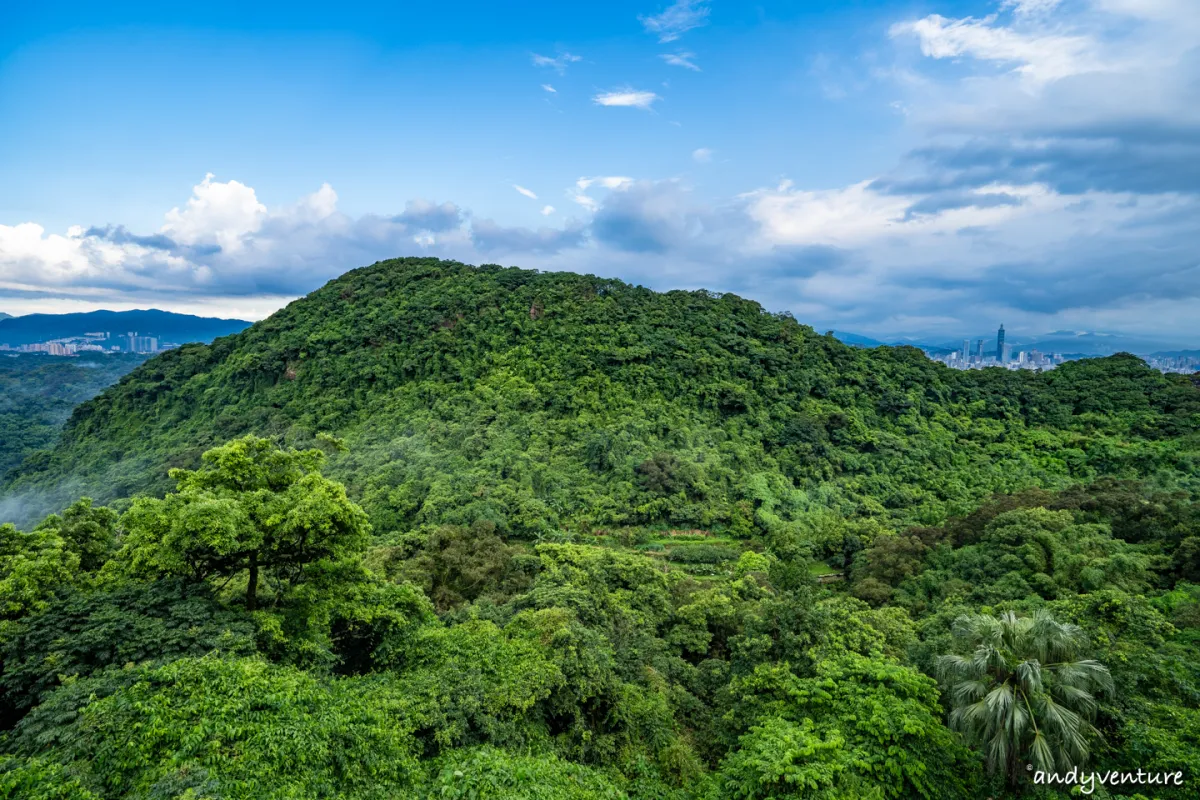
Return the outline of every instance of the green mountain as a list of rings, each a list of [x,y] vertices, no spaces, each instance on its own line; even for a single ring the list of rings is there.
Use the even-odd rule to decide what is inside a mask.
[[[30,456],[7,488],[32,515],[69,502],[60,486],[107,501],[141,491],[161,493],[171,486],[166,469],[195,466],[203,450],[248,432],[302,448],[329,434],[344,439],[350,452],[332,457],[330,470],[366,508],[378,533],[488,519],[506,536],[530,538],[563,528],[662,523],[683,526],[821,531],[846,518],[870,517],[907,523],[933,524],[994,492],[1062,485],[1103,475],[1163,473],[1169,482],[1195,482],[1200,393],[1184,377],[1160,375],[1130,356],[1068,364],[1050,373],[949,370],[909,348],[856,349],[741,298],[702,291],[657,293],[613,279],[404,258],[352,271],[239,334],[159,355],[74,412],[55,448]]]
[[[1191,799],[1200,765],[1200,387],[1123,355],[1068,364],[1050,373],[948,370],[907,347],[854,348],[732,295],[653,291],[592,277],[409,258],[353,271],[242,333],[153,357],[75,411],[54,446],[25,456],[0,503],[0,549],[0,798],[118,800],[134,797],[591,800],[1004,799],[1052,797],[1046,774],[1153,775],[1104,790],[1113,798]]]

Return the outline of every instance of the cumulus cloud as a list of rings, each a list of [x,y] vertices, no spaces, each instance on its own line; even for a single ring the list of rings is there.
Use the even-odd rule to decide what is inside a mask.
[[[695,54],[688,52],[680,52],[669,54],[663,54],[659,57],[670,65],[677,66],[699,72],[701,68],[694,62]]]
[[[540,213],[544,216],[552,215],[555,211],[554,207],[550,205],[545,205],[542,209]]]
[[[656,15],[638,16],[646,31],[657,36],[660,42],[665,43],[678,40],[685,32],[706,24],[710,11],[704,0],[679,0]]]
[[[166,222],[159,231],[184,244],[195,244],[209,238],[224,250],[231,251],[241,248],[243,236],[259,229],[267,215],[267,209],[258,201],[254,190],[235,180],[222,183],[213,181],[214,175],[208,172],[200,184],[194,187],[193,194],[183,209],[176,207],[166,213]],[[321,191],[329,189],[326,184]]]
[[[653,103],[661,99],[658,95],[652,92],[624,88],[598,94],[593,99],[596,104],[611,107],[631,107],[643,109],[650,109]]]
[[[291,205],[270,210],[258,201],[253,189],[237,181],[220,182],[210,175],[194,187],[188,202],[167,212],[158,233],[138,234],[121,225],[73,226],[64,234],[49,233],[33,222],[0,226],[0,294],[32,303],[52,299],[65,304],[75,301],[105,302],[141,300],[175,308],[193,308],[228,301],[246,309],[270,304],[260,299],[294,297],[351,267],[411,250],[416,235],[434,231],[445,239],[444,253],[470,240],[462,228],[462,212],[452,204],[437,205],[423,201],[410,201],[403,213],[392,217],[368,215],[354,220],[338,211],[336,193],[327,184]]]
[[[710,148],[697,148],[692,153],[692,159],[699,163],[707,163],[712,160],[713,152]]]

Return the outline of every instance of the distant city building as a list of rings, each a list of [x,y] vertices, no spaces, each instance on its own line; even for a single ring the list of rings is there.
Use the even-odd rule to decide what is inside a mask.
[[[136,332],[128,332],[124,336],[120,337],[121,341],[120,350],[129,353],[153,353],[158,351],[158,341],[157,337],[140,335]]]
[[[998,358],[1002,364],[1008,362],[1008,358],[1005,349],[1005,331],[1002,323],[998,329],[997,336],[996,353]]]
[[[970,352],[970,339],[964,339],[962,344],[961,357],[964,363],[969,360]]]
[[[976,352],[975,354],[978,360],[982,361],[983,357],[984,347],[984,339],[978,339],[976,345]]]
[[[1000,346],[1001,348],[999,355],[1001,364],[1008,364],[1012,358],[1012,345],[1002,342]]]

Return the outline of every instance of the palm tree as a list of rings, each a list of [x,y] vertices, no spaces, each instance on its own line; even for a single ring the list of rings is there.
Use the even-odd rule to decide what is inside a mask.
[[[954,635],[966,645],[969,655],[943,655],[936,663],[938,675],[946,686],[951,707],[950,726],[964,735],[969,744],[984,748],[989,773],[1002,769],[1014,786],[1026,763],[1041,771],[1067,770],[1086,761],[1089,753],[1088,735],[1098,733],[1090,723],[1097,708],[1095,693],[1114,689],[1109,669],[1094,660],[1076,658],[1087,642],[1080,627],[1058,622],[1042,609],[1029,618],[1006,612],[997,617],[982,615],[960,617],[954,624]]]

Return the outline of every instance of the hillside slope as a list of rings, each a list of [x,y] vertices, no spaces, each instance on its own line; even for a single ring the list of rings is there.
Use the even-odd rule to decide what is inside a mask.
[[[53,444],[59,430],[77,404],[94,396],[145,360],[145,355],[125,354],[103,354],[74,359],[49,357],[39,354],[7,354],[0,358],[0,476],[21,462],[27,453]]]
[[[1155,475],[1166,484],[1196,480],[1200,391],[1182,376],[1162,376],[1129,355],[1069,364],[1048,374],[994,370],[957,372],[932,363],[914,348],[855,349],[736,296],[682,291],[658,293],[605,278],[403,258],[354,270],[239,334],[159,355],[75,411],[56,447],[28,458],[6,490],[31,517],[86,492],[104,501],[168,487],[167,467],[195,465],[204,449],[250,431],[302,447],[329,433],[344,439],[349,449],[331,459],[330,471],[367,510],[379,535],[437,523],[490,519],[508,536],[534,537],[562,527],[665,523],[812,537],[850,517],[931,524],[991,493],[1033,485],[1056,486],[1101,475]]]

